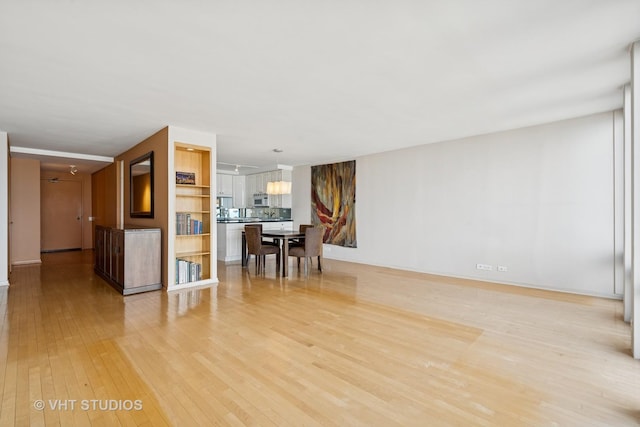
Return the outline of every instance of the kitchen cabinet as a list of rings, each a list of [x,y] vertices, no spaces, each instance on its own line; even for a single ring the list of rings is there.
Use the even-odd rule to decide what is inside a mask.
[[[233,263],[241,260],[241,239],[242,233],[245,224],[241,223],[217,223],[217,259],[226,263]]]
[[[255,193],[266,193],[266,184],[268,180],[267,176],[266,178],[266,173],[261,173],[259,174],[255,174],[256,180],[256,189]]]
[[[279,207],[286,208],[291,208],[292,206],[292,195],[290,194],[285,194],[281,196],[281,206]],[[281,180],[285,181],[292,182],[292,171],[290,170],[281,170]]]
[[[126,295],[160,289],[162,288],[161,277],[161,230],[157,228],[149,228],[133,226],[127,226],[122,228],[97,226],[95,232],[95,258],[94,271],[104,279],[119,292]]]
[[[246,176],[246,207],[253,207],[253,194],[258,193],[266,193],[267,183],[271,181],[286,181],[291,182],[292,174],[290,170],[273,170],[275,171],[270,171]],[[284,195],[269,195],[269,207],[287,208],[291,208],[292,204],[291,194]]]
[[[246,207],[253,207],[254,205],[253,200],[253,196],[256,192],[256,175],[252,174],[245,177],[245,195]]]
[[[246,223],[217,223],[217,260],[227,263],[237,263],[241,262],[242,256],[242,232]],[[270,230],[291,230],[293,226],[293,221],[268,221],[266,222],[252,222],[249,224],[262,224],[263,231]]]
[[[216,192],[218,196],[222,196],[231,197],[233,194],[233,180],[231,175],[223,174],[216,174]]]
[[[269,206],[279,208],[291,208],[292,204],[291,200],[291,194],[284,194],[280,195],[269,195]],[[290,170],[278,170],[272,171],[266,173],[268,177],[268,181],[286,181],[291,182],[291,177],[292,175]]]
[[[233,207],[238,208],[243,208],[247,207],[246,200],[246,181],[245,176],[232,176],[233,190]]]

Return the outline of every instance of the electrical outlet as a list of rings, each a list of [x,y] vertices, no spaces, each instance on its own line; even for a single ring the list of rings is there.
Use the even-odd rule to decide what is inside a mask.
[[[507,266],[498,266],[498,268],[497,268],[499,272],[507,272],[508,270]]]
[[[476,269],[481,270],[489,271],[493,270],[493,267],[491,265],[483,264],[478,263],[477,265],[476,263]]]

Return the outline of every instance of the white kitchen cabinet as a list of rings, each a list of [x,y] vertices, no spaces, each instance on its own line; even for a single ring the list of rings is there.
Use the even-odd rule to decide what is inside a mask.
[[[232,197],[233,193],[233,183],[231,175],[223,174],[216,174],[216,192],[218,196]]]
[[[246,197],[246,207],[254,207],[253,195],[257,193],[266,193],[266,185],[269,179],[268,172],[262,173],[248,175],[245,177]]]
[[[293,228],[293,222],[291,221],[284,221],[280,222],[266,222],[262,223],[263,225],[263,231],[270,230],[292,230]]]
[[[291,208],[292,206],[292,195],[290,194],[283,194],[285,195],[281,195],[280,207],[283,208]],[[290,170],[281,170],[281,180],[283,181],[292,182],[292,171]]]
[[[261,173],[259,174],[255,174],[256,180],[256,189],[255,193],[266,193],[266,186],[267,180],[265,175],[267,175],[265,173]]]
[[[276,169],[275,171],[271,171],[263,173],[265,181],[265,190],[269,182],[279,181],[280,171]],[[281,196],[279,195],[269,194],[269,206],[272,207],[277,207],[277,208],[281,207]]]
[[[241,251],[242,233],[245,224],[241,223],[217,223],[217,259],[227,263],[241,261]]]
[[[232,176],[233,190],[233,206],[237,208],[243,208],[247,207],[246,198],[246,181],[245,176],[241,176]]]
[[[246,187],[245,193],[246,207],[253,207],[253,195],[256,193],[266,193],[267,185],[268,182],[277,181],[286,181],[291,182],[291,178],[292,174],[290,170],[275,170],[266,172],[248,175],[246,176],[245,189]],[[287,208],[291,208],[292,205],[291,194],[285,195],[269,195],[269,207]]]
[[[246,175],[245,178],[245,199],[246,207],[253,207],[253,195],[256,191],[255,192],[256,184],[255,175]]]
[[[242,232],[246,223],[217,223],[217,259],[226,263],[237,263],[241,262],[242,256]],[[293,226],[293,221],[270,222],[253,222],[249,224],[262,224],[263,231],[270,230],[291,230]]]
[[[291,194],[285,194],[281,195],[269,195],[269,207],[286,208],[291,208],[292,204],[291,200]],[[278,170],[265,173],[268,181],[284,181],[291,182],[291,171],[287,170]]]

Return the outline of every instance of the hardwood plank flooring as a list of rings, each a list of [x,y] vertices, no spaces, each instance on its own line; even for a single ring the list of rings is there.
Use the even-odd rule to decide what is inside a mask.
[[[219,264],[219,286],[171,293],[160,291],[122,297],[92,272],[92,251],[43,254],[43,265],[14,267],[9,288],[0,288],[0,426],[146,425],[299,426],[623,426],[640,425],[640,362],[630,356],[630,326],[622,321],[621,301],[434,276],[325,259],[324,273],[312,270],[306,279],[291,262],[290,278],[281,278],[269,262],[264,276],[255,277],[253,268]],[[140,411],[127,406],[139,401]],[[40,399],[45,404],[42,410],[35,407]]]

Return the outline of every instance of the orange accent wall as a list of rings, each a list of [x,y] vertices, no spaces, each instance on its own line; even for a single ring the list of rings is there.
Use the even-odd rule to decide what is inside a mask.
[[[167,288],[168,282],[167,272],[168,252],[167,240],[168,212],[168,190],[167,186],[169,166],[168,161],[168,128],[165,127],[129,150],[117,156],[114,161],[124,161],[124,223],[127,224],[160,228],[162,232],[162,274],[163,286]],[[151,151],[154,153],[154,218],[130,218],[130,191],[129,184],[130,180],[129,167],[131,161]]]
[[[11,220],[10,259],[10,264],[40,263],[40,164],[38,160],[18,158],[10,158],[10,216]]]
[[[117,221],[117,182],[116,165],[112,164],[91,175],[92,199],[92,214],[94,218],[92,232],[95,232],[95,225],[110,226],[115,225]]]

